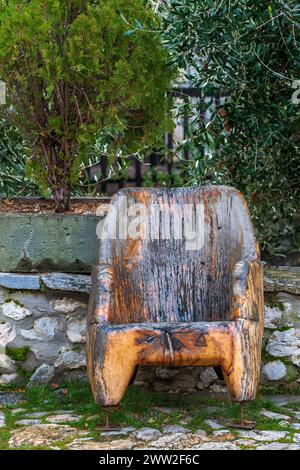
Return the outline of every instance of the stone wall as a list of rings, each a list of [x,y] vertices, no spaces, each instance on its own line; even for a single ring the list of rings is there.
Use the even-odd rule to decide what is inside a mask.
[[[85,336],[88,295],[90,288],[90,277],[81,275],[52,274],[46,275],[30,275],[0,274],[0,349],[0,384],[29,381],[30,385],[71,379],[76,376],[85,376]]]
[[[90,279],[89,275],[49,274],[22,275],[0,273],[0,384],[5,384],[27,382],[32,386],[43,383],[55,383],[79,377],[85,377],[85,327]],[[263,364],[261,377],[262,383],[269,385],[276,384],[290,391],[300,385],[300,268],[285,268],[265,268],[265,286],[266,316],[263,355]],[[213,368],[196,368],[165,369],[161,368],[139,368],[135,381],[149,386],[155,390],[211,390],[217,392],[224,391],[224,384]]]

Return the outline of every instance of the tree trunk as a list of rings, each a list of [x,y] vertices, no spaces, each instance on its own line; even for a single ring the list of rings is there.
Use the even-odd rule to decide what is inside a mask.
[[[71,164],[74,159],[69,155],[65,155],[54,146],[53,147],[49,146],[44,153],[45,154],[47,169],[47,178],[49,187],[52,191],[55,204],[55,212],[62,213],[68,211],[70,208],[70,179],[71,177],[70,172]]]
[[[69,210],[70,208],[70,188],[68,184],[64,185],[66,186],[61,186],[56,189],[54,189],[55,212],[60,213],[62,213]]]

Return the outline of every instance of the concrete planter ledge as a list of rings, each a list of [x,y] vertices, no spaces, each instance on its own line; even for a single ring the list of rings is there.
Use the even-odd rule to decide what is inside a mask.
[[[93,266],[97,264],[99,249],[99,240],[96,235],[99,222],[104,218],[104,210],[102,215],[82,214],[83,215],[37,214],[0,213],[1,240],[0,245],[0,272],[28,273],[57,272],[85,274],[89,274]],[[104,206],[99,202],[99,211]]]

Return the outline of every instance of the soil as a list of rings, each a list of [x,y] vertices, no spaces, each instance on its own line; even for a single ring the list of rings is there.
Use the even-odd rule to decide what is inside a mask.
[[[27,197],[29,198],[18,198],[0,199],[0,214],[5,213],[30,214],[54,214],[54,200],[48,199],[33,198]],[[95,215],[98,208],[102,205],[108,204],[110,199],[102,197],[104,198],[80,198],[71,200],[70,210],[63,213],[62,216],[75,215]]]

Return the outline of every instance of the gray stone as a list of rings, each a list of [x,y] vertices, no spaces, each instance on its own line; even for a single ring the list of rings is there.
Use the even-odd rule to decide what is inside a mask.
[[[257,450],[300,450],[300,446],[296,444],[286,443],[280,443],[276,442],[278,443],[273,443],[262,445],[257,446],[256,449]]]
[[[291,360],[293,364],[297,366],[298,367],[300,367],[300,354],[298,355],[296,355],[292,356]]]
[[[16,370],[16,365],[15,361],[5,354],[1,354],[0,352],[0,374],[7,374],[14,373]]]
[[[55,412],[54,410],[52,414],[60,415],[65,414],[72,414],[70,415],[74,414],[74,410],[56,410]]]
[[[41,424],[41,420],[37,419],[22,419],[15,422],[15,424],[19,426],[32,426],[36,425]]]
[[[154,407],[155,411],[156,409],[159,413],[168,414],[166,415],[171,415],[171,414],[180,412],[180,408],[166,407],[162,406],[164,407]]]
[[[206,367],[208,368],[204,368],[203,371],[200,372],[199,377],[199,383],[197,384],[197,388],[200,389],[202,389],[202,384],[204,388],[206,388],[218,379],[217,375],[215,371],[212,367]]]
[[[295,417],[295,418],[300,420],[300,411],[296,411],[290,410],[288,411],[292,411],[291,412]]]
[[[117,430],[111,431],[107,431],[101,432],[101,437],[104,438],[120,437],[124,437],[136,430],[136,428],[132,427],[125,427]]]
[[[263,416],[271,419],[278,420],[282,419],[285,420],[289,421],[291,418],[290,416],[281,414],[279,413],[272,412],[267,410],[263,410],[259,413]]]
[[[18,429],[11,431],[11,437],[9,441],[9,448],[17,448],[23,446],[30,446],[34,447],[39,446],[48,446],[54,443],[68,441],[73,438],[79,437],[87,434],[87,432],[76,429],[67,425],[46,424],[42,424]]]
[[[1,392],[0,390],[0,405],[4,405],[5,406],[9,405],[13,405],[17,403],[23,399],[23,395],[21,393],[15,392]]]
[[[209,419],[208,419],[204,421],[206,425],[210,427],[210,428],[215,430],[224,429],[224,426],[217,422],[217,421]]]
[[[179,434],[177,433],[184,434],[192,432],[188,429],[182,426],[178,425],[167,425],[162,428],[162,432],[165,434],[169,434],[173,433]]]
[[[265,378],[270,381],[277,381],[282,379],[286,376],[287,372],[287,371],[286,367],[284,363],[278,360],[279,361],[273,361],[268,363],[264,365],[262,369],[262,373]]]
[[[11,302],[7,302],[1,306],[1,309],[2,313],[5,317],[10,318],[16,321],[18,321],[22,320],[27,317],[32,315],[32,312],[27,309],[26,309],[13,301],[9,301]]]
[[[205,438],[207,435],[206,431],[202,429],[198,428],[200,429],[198,429],[193,433],[197,436]]]
[[[162,436],[162,433],[158,430],[153,428],[145,427],[143,428],[141,428],[132,433],[132,437],[136,438],[135,439],[143,441],[148,442],[152,440],[156,439]]]
[[[29,330],[22,329],[20,332],[25,339],[43,341],[51,341],[54,337],[58,328],[58,323],[57,319],[49,317],[42,317],[34,322],[33,328]]]
[[[43,365],[39,366],[31,377],[28,386],[29,388],[49,383],[52,378],[54,377],[55,371],[54,367],[48,364],[41,364]]]
[[[34,322],[34,329],[38,336],[45,339],[46,340],[51,340],[54,338],[56,329],[58,329],[58,323],[57,319],[49,317],[42,317]]]
[[[24,408],[17,408],[12,410],[11,409],[11,414],[14,415],[22,413],[28,411]]]
[[[86,318],[81,318],[79,319],[73,319],[69,321],[67,325],[67,329],[66,333],[69,340],[73,343],[85,343],[86,339]]]
[[[171,379],[177,376],[178,374],[178,370],[176,369],[169,369],[162,367],[160,367],[155,369],[155,374],[158,378],[166,380]]]
[[[213,431],[213,436],[216,437],[220,437],[224,436],[231,435],[231,434],[230,430],[226,429],[219,429],[221,430],[217,430]],[[232,437],[233,439],[233,436]]]
[[[300,293],[300,272],[299,268],[285,267],[265,267],[264,272],[264,287],[266,292],[286,292],[299,295]]]
[[[76,275],[61,273],[55,273],[41,276],[42,281],[48,289],[62,291],[70,292],[74,292],[89,293],[91,286],[91,280],[90,276],[84,275]]]
[[[287,395],[272,395],[267,398],[275,404],[280,406],[284,406],[293,403],[300,403],[300,395],[293,395],[291,394]]]
[[[295,433],[293,437],[293,442],[300,443],[300,433]]]
[[[46,420],[47,422],[55,424],[71,422],[77,422],[81,420],[82,418],[82,416],[75,415],[69,414],[58,414],[60,415],[56,415],[48,416]]]
[[[243,446],[243,448],[255,448],[258,444],[258,442],[251,439],[237,439],[233,442],[239,446]]]
[[[64,347],[60,352],[56,360],[54,365],[56,369],[57,368],[62,367],[68,369],[75,369],[86,366],[86,357],[84,352],[80,352],[68,350],[67,351]]]
[[[5,417],[4,412],[3,414],[0,410],[0,428],[6,427],[5,426]]]
[[[210,450],[217,451],[221,451],[226,450],[235,451],[239,450],[238,446],[233,442],[215,442],[211,441],[211,442],[202,443],[198,445],[191,447],[192,450],[203,450],[207,451]]]
[[[129,450],[133,449],[136,444],[136,442],[129,439],[117,439],[110,442],[109,441],[101,442],[94,440],[83,441],[80,439],[76,439],[68,445],[68,449],[71,450],[94,451],[100,451],[100,450],[104,451],[125,450]]]
[[[300,423],[294,423],[290,424],[290,427],[295,430],[300,431]]]
[[[191,416],[184,416],[181,420],[180,418],[179,424],[182,425],[186,425],[190,423],[193,419],[193,417]]]
[[[38,418],[36,419],[42,418],[48,415],[49,415],[50,412],[34,412],[32,413],[28,413],[24,414],[24,418],[33,419]]]
[[[16,336],[16,331],[15,326],[11,325],[10,323],[4,322],[5,323],[0,323],[0,351],[1,353],[1,349],[6,347],[7,345],[8,344],[14,340]]]
[[[181,446],[185,448],[186,448],[185,443],[185,437],[188,435],[184,433],[175,433],[173,434],[166,434],[151,442],[151,448],[156,449],[175,449]]]
[[[14,373],[10,374],[2,374],[0,377],[0,384],[3,385],[7,385],[11,384],[16,383],[18,382],[20,378],[18,374],[17,373]]]
[[[256,431],[240,431],[238,432],[239,436],[243,439],[252,439],[256,441],[263,441],[261,442],[270,441],[277,441],[285,438],[290,434],[286,431],[279,431],[263,430],[260,430]]]
[[[228,395],[228,390],[225,384],[223,385],[220,383],[214,383],[209,386],[209,391],[214,392],[212,393],[220,394],[220,393]]]
[[[293,326],[300,327],[300,296],[293,295],[283,292],[277,294],[278,299],[284,307],[283,318],[283,322],[284,326]]]
[[[29,290],[33,291],[40,290],[40,275],[32,275],[26,274],[26,275],[10,273],[0,273],[0,286],[8,289],[19,290]]]
[[[73,313],[80,309],[85,310],[87,310],[88,306],[87,304],[68,297],[63,297],[65,298],[55,300],[51,302],[51,305],[54,311],[59,312],[61,312],[67,314]]]
[[[265,309],[265,328],[273,329],[277,329],[277,324],[281,321],[282,317],[282,312],[279,308],[267,306],[266,304]]]
[[[291,356],[300,354],[300,329],[293,328],[283,331],[278,331],[274,332],[270,338],[267,346],[267,350],[271,355],[279,357]]]

